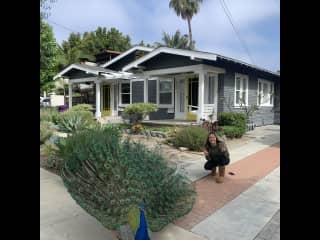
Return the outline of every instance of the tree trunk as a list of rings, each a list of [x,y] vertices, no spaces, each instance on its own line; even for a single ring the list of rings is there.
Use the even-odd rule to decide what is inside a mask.
[[[189,17],[187,18],[189,33],[189,39],[190,43],[189,41],[189,46],[191,49],[192,45],[192,38],[191,23],[191,19]]]

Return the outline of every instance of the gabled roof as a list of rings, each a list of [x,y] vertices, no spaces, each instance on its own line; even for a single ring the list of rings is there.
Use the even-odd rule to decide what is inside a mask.
[[[116,57],[102,65],[100,66],[102,67],[106,67],[121,59],[131,53],[138,50],[143,51],[150,52],[154,49],[152,48],[140,46],[136,46],[134,47],[133,47],[122,53]]]
[[[115,71],[101,67],[95,66],[91,66],[83,64],[72,64],[60,72],[53,78],[54,80],[65,75],[65,74],[73,69],[75,69],[96,75],[101,75],[106,77],[104,78],[119,78],[123,77],[124,78],[128,77],[133,74],[130,73]]]
[[[135,68],[140,64],[146,61],[159,54],[164,53],[173,54],[177,55],[190,57],[192,60],[197,59],[201,59],[214,60],[214,62],[217,58],[217,55],[212,53],[196,51],[188,50],[184,49],[180,49],[165,47],[160,47],[147,54],[133,62],[123,67],[123,71],[126,71],[132,68]]]
[[[223,59],[244,65],[258,70],[270,73],[274,75],[280,76],[280,73],[278,72],[271,71],[257,66],[255,65],[249,64],[243,61],[234,59],[232,58],[227,57],[220,55],[216,55],[219,57],[217,58]]]
[[[131,69],[132,68],[137,68],[139,64],[140,64],[162,53],[165,53],[178,55],[183,56],[190,57],[191,60],[200,59],[207,60],[216,61],[220,59],[231,61],[235,63],[244,65],[258,70],[270,73],[274,75],[280,76],[280,74],[266,69],[264,69],[254,65],[246,63],[242,61],[227,57],[218,54],[206,52],[190,50],[182,49],[178,49],[166,47],[161,47],[157,48],[140,58],[123,67],[122,69],[123,71],[127,71]]]

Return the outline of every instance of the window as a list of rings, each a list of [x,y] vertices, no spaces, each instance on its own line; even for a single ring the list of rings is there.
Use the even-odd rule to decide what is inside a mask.
[[[258,81],[258,94],[257,101],[258,105],[263,106],[273,106],[273,105],[274,99],[273,101],[274,95],[274,83],[272,82],[260,79]]]
[[[130,94],[131,96],[130,82],[124,82],[126,83],[121,83],[120,92],[120,103],[123,104],[130,104]]]
[[[204,85],[205,84],[204,101],[205,104],[214,104],[214,100],[215,94],[214,90],[215,88],[214,83],[215,85],[215,80],[216,76],[212,74],[208,74],[206,77],[205,81]]]
[[[173,103],[173,83],[172,79],[159,79],[159,99],[158,103],[161,105],[172,105]]]
[[[239,74],[236,74],[235,77],[235,106],[246,105],[248,105],[248,76]]]

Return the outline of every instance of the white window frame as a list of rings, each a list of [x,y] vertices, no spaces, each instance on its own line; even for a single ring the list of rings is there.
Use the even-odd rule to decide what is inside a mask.
[[[124,107],[125,107],[132,103],[132,85],[130,80],[121,80],[119,83],[119,106]],[[129,92],[130,98],[130,103],[124,104],[122,102],[122,84],[127,84],[129,83],[130,85],[130,94]]]
[[[159,108],[173,108],[174,106],[174,79],[171,77],[162,77],[157,79],[157,104]],[[172,98],[171,100],[171,104],[160,104],[160,81],[163,80],[171,80],[172,85],[171,94]]]
[[[257,92],[257,105],[260,106],[268,106],[272,107],[274,104],[274,82],[263,79],[258,79]],[[259,104],[259,95],[261,94],[262,102],[263,100],[263,84],[267,84],[268,88],[267,92],[267,102],[265,103],[261,102],[263,103]],[[259,83],[261,83],[261,90],[259,93]],[[271,96],[272,98],[272,104],[270,104]]]
[[[242,94],[242,92],[246,91],[246,104],[241,106],[248,106],[248,96],[249,90],[248,92],[249,86],[249,80],[248,75],[241,74],[237,73],[235,73],[234,90],[234,106],[236,107],[240,107],[241,104],[236,103],[236,92],[239,91],[239,90],[236,89],[236,82],[238,77],[240,77],[240,98],[241,98]],[[244,91],[243,86],[243,80],[247,81],[246,82],[246,88]]]

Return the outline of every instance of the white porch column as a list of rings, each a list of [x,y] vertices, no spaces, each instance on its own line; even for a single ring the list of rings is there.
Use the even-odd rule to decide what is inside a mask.
[[[101,116],[101,112],[100,101],[101,103],[100,94],[101,90],[100,86],[100,82],[98,81],[94,82],[96,83],[96,109],[95,116],[96,118],[100,118]]]
[[[73,108],[72,107],[72,84],[69,80],[68,89],[68,94],[69,98],[68,99],[69,109]]]
[[[197,118],[197,123],[200,123],[200,119],[203,118],[204,102],[204,82],[205,74],[202,70],[200,73],[199,71],[199,85],[198,102],[198,107]]]

